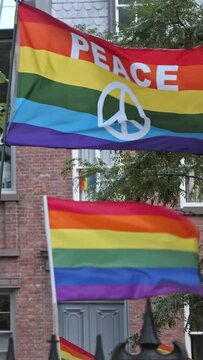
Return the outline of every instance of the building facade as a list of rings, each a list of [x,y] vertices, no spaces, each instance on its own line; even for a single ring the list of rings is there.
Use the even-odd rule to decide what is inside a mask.
[[[11,149],[7,148],[4,168],[2,196],[0,202],[0,221],[1,225],[0,240],[0,360],[5,360],[8,340],[11,333],[14,337],[17,360],[25,360],[48,359],[49,340],[53,331],[53,325],[51,292],[46,240],[44,226],[43,195],[54,196],[64,198],[84,198],[86,194],[73,191],[71,174],[64,180],[60,174],[65,161],[77,155],[68,150],[17,147]],[[61,303],[58,308],[60,324],[60,335],[93,353],[95,349],[96,333],[102,333],[105,354],[106,358],[116,344],[140,329],[142,325],[142,315],[144,307],[144,301],[90,302]],[[90,29],[97,29],[100,33],[116,31],[116,21],[125,22],[127,0],[82,0],[78,1],[64,0],[27,0],[26,2],[43,10],[72,26],[83,25]],[[4,20],[0,33],[0,50],[3,55],[0,59],[0,70],[8,74],[8,66],[11,46],[12,30],[6,17],[13,19],[15,1],[7,0],[2,3],[1,13]],[[180,204],[185,212],[199,228],[203,231],[202,204],[188,200]],[[169,345],[174,339],[183,342],[185,338],[183,321],[176,329],[167,330],[163,335],[162,340]],[[0,85],[1,103],[6,99],[6,85]],[[111,155],[105,151],[102,155],[98,152],[110,166]],[[90,158],[95,155],[94,151],[81,154],[85,158]],[[188,349],[190,349],[190,337],[187,338]]]

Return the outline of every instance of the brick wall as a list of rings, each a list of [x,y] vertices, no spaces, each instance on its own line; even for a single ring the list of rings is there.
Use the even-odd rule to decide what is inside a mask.
[[[1,258],[0,265],[0,279],[6,279],[15,278],[19,279],[20,287],[17,291],[16,302],[16,331],[17,360],[25,360],[48,359],[48,347],[47,340],[51,337],[52,331],[52,312],[50,282],[50,275],[47,269],[47,260],[43,255],[44,253],[40,251],[46,248],[46,241],[44,227],[43,200],[43,194],[60,197],[72,198],[71,179],[63,180],[60,174],[64,161],[71,155],[71,151],[39,148],[17,148],[16,154],[17,178],[17,189],[19,196],[19,201],[4,202],[0,204],[0,220],[3,230],[0,236],[0,243],[2,248],[2,240],[10,248],[17,247],[20,251],[20,257],[11,257]],[[2,238],[5,233],[5,239]]]
[[[145,308],[145,300],[136,300],[134,301],[130,301],[129,304],[129,308],[130,330],[130,335],[132,335],[136,332],[140,332],[143,322],[143,315]],[[175,341],[179,341],[183,343],[184,343],[184,324],[181,320],[175,328],[171,328],[171,329],[168,328],[161,332],[159,336],[160,341],[166,345],[172,346],[172,342]],[[155,298],[151,301],[155,300]]]
[[[0,221],[2,230],[0,234],[0,248],[6,247],[12,249],[19,249],[21,256],[2,257],[0,263],[0,285],[6,279],[19,279],[20,288],[16,291],[17,295],[16,300],[16,330],[17,360],[26,360],[47,359],[49,345],[47,341],[50,337],[52,333],[52,312],[50,282],[50,275],[47,269],[47,260],[42,250],[46,250],[46,241],[44,227],[43,200],[42,200],[43,194],[60,197],[72,198],[71,174],[67,180],[63,180],[60,174],[64,161],[71,156],[71,152],[66,150],[38,148],[22,148],[16,149],[17,183],[17,189],[19,196],[19,201],[0,202]],[[130,333],[132,334],[140,329],[142,325],[142,316],[144,309],[144,300],[130,301],[129,311],[130,313]],[[175,340],[184,341],[184,335],[183,322],[180,322],[175,329],[169,329],[163,332],[161,339],[163,342],[170,345]],[[191,221],[200,228],[202,235],[203,225],[203,216],[191,216]]]

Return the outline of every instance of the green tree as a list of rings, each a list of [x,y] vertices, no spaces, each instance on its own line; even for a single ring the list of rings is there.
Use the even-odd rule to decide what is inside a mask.
[[[193,178],[192,194],[199,199],[203,199],[203,164],[201,156],[173,153],[140,151],[135,153],[126,151],[116,151],[113,163],[110,169],[99,159],[93,164],[80,161],[84,169],[83,173],[84,177],[97,174],[97,181],[88,191],[89,199],[106,200],[122,200],[149,201],[153,204],[166,204],[172,207],[177,205],[180,193],[184,195],[183,184]],[[111,38],[115,42],[126,46],[160,48],[187,48],[195,46],[203,41],[203,27],[202,23],[203,13],[203,5],[193,0],[143,0],[141,1],[130,1],[129,8],[129,26],[120,26],[119,36],[113,34]],[[191,294],[176,294],[171,296],[158,298],[156,302],[155,315],[156,322],[159,329],[167,326],[172,327],[182,316],[182,309],[184,304],[190,304],[191,310],[189,321],[190,325],[194,324],[194,318],[200,325],[200,318],[203,314],[203,300]],[[62,174],[65,177],[72,167],[75,159],[65,164]]]
[[[129,10],[129,26],[122,26],[121,30],[122,40],[125,45],[136,47],[169,48],[187,48],[195,46],[203,40],[203,26],[202,22],[203,10],[203,6],[195,0],[145,0],[141,1],[130,1]]]

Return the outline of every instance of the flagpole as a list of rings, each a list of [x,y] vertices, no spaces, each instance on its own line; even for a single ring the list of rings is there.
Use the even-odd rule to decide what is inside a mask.
[[[15,16],[14,25],[13,35],[11,51],[11,55],[9,67],[9,71],[8,84],[6,102],[5,123],[4,122],[3,132],[0,139],[1,155],[0,176],[0,200],[2,196],[3,175],[4,163],[5,158],[6,138],[7,129],[9,117],[9,107],[10,103],[11,87],[12,80],[13,68],[15,52],[15,47],[17,35],[17,26],[18,12],[19,4],[20,0],[15,0],[16,2]]]
[[[57,339],[59,340],[58,318],[57,299],[56,294],[56,290],[54,274],[54,270],[52,253],[50,235],[50,227],[49,222],[48,209],[47,196],[45,195],[43,196],[44,212],[45,230],[46,234],[48,251],[49,266],[51,282],[52,301],[53,311],[53,334],[56,335]]]

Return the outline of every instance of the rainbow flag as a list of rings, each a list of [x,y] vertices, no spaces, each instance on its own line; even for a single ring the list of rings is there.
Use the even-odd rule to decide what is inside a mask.
[[[130,202],[95,202],[66,200],[49,197],[47,199],[50,240],[52,252],[57,301],[111,299],[125,299],[142,298],[182,291],[203,294],[198,263],[198,232],[194,225],[184,217],[177,214],[171,210],[160,206],[152,206],[140,203]]]
[[[79,187],[80,191],[87,191],[90,187],[94,185],[96,180],[96,175],[92,175],[88,176],[84,177],[86,178],[81,178],[79,181]]]
[[[90,353],[86,351],[80,347],[70,342],[62,337],[60,337],[60,345],[61,359],[64,360],[94,360],[95,357]]]
[[[20,47],[19,52],[17,94],[12,116],[10,122],[6,142],[10,145],[35,146],[63,148],[81,148],[155,150],[185,152],[203,154],[203,47],[199,46],[192,49],[145,49],[123,48],[99,38],[79,31],[70,27],[47,14],[26,4],[20,2],[18,19],[19,41]]]

